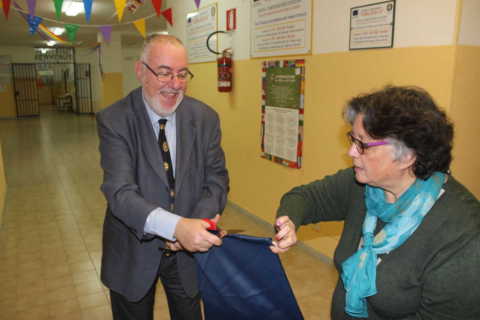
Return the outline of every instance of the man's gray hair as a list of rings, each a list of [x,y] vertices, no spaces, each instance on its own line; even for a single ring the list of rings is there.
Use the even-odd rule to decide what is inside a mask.
[[[183,47],[184,46],[181,40],[178,38],[172,35],[168,35],[160,33],[155,33],[150,35],[145,39],[140,57],[142,61],[145,61],[148,55],[150,47],[153,43],[161,43],[166,44],[166,43],[174,45]]]

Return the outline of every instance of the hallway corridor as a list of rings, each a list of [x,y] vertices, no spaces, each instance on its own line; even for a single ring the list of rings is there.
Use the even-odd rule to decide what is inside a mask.
[[[0,229],[0,319],[70,319],[111,319],[107,290],[99,280],[101,253],[101,233],[105,207],[105,201],[99,189],[102,177],[99,161],[98,144],[94,117],[50,111],[44,111],[39,118],[0,121],[0,140],[2,144],[7,182],[7,191],[3,225]],[[333,266],[309,254],[299,246],[280,256],[295,294],[306,319],[329,319],[330,298],[337,276]],[[271,231],[265,225],[229,206],[224,215],[222,222],[224,228],[244,229],[248,235],[271,236]],[[159,289],[157,295],[155,319],[168,319],[163,290]]]

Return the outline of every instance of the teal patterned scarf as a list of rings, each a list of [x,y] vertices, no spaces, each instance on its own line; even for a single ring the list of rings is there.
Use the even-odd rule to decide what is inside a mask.
[[[412,234],[416,230],[439,196],[446,177],[444,173],[436,172],[427,180],[417,179],[400,197],[395,203],[389,203],[385,201],[385,194],[383,189],[369,186],[365,187],[365,200],[367,212],[363,226],[363,244],[357,252],[342,263],[342,278],[346,292],[346,303],[345,310],[350,316],[362,318],[368,317],[366,298],[377,293],[376,284],[376,277],[377,255],[387,253],[401,246]],[[374,237],[373,235],[378,217],[386,223],[383,229]]]

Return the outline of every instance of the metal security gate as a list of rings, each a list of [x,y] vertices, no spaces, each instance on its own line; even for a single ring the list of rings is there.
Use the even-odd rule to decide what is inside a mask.
[[[12,66],[13,81],[15,93],[15,97],[17,113],[17,117],[24,117],[39,116],[39,99],[37,85],[37,77],[36,64],[32,63],[14,63]]]
[[[75,76],[76,98],[76,108],[75,112],[79,114],[93,114],[92,90],[91,81],[91,75],[90,64],[86,63],[76,63],[75,66]]]

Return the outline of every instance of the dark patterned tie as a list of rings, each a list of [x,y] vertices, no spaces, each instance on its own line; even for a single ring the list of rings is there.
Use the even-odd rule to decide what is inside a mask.
[[[171,157],[166,137],[165,130],[167,119],[159,119],[159,134],[158,143],[161,151],[163,162],[163,166],[165,170],[169,184],[170,198],[170,209],[173,213],[174,208],[175,192],[175,183],[172,164]]]

